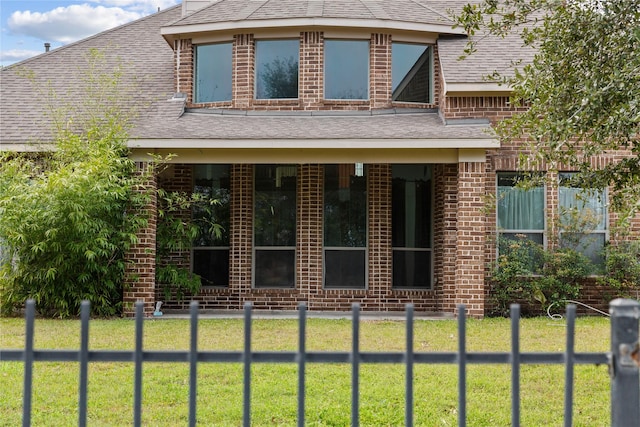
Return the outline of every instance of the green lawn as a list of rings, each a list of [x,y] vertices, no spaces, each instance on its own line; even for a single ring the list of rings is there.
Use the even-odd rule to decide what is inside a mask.
[[[32,426],[64,426],[77,424],[78,363],[35,362]],[[143,375],[143,424],[151,426],[187,425],[189,367],[178,363],[145,363]],[[91,363],[89,367],[88,425],[103,426],[131,425],[133,418],[133,365],[129,363]],[[297,366],[292,364],[254,364],[252,370],[252,423],[256,426],[290,426],[296,424],[297,398]],[[349,365],[308,363],[306,385],[306,424],[312,426],[344,426],[350,424],[351,372]],[[202,363],[198,367],[198,421],[201,426],[238,426],[242,419],[242,365]],[[361,365],[360,423],[364,426],[400,426],[404,424],[405,369],[403,365]],[[415,426],[457,426],[457,367],[453,365],[416,365],[414,372]],[[467,421],[469,426],[510,426],[510,367],[505,365],[468,365]],[[561,426],[563,413],[564,369],[558,365],[523,365],[521,373],[521,423],[526,426]],[[574,419],[575,426],[605,426],[610,424],[608,367],[579,365],[576,369]],[[15,426],[21,423],[23,367],[21,363],[2,361],[0,365],[0,426]],[[307,321],[307,347],[309,351],[351,351],[351,321],[312,318]],[[564,351],[566,337],[563,322],[544,318],[532,318],[521,321],[521,351]],[[252,350],[297,350],[297,320],[255,319],[252,328]],[[510,347],[510,321],[506,319],[467,320],[467,351],[508,351]],[[414,350],[418,352],[457,351],[457,322],[450,320],[415,320]],[[144,349],[188,350],[189,346],[189,324],[187,320],[153,319],[144,323]],[[222,350],[243,350],[243,320],[203,320],[199,324],[199,349],[203,351]],[[361,326],[361,351],[405,351],[404,322],[363,320]],[[126,319],[91,320],[89,349],[134,349],[134,322]],[[35,324],[35,348],[79,349],[79,322],[72,320],[37,320]],[[609,319],[583,316],[576,323],[576,352],[601,352],[609,350]],[[0,318],[0,348],[21,348],[24,344],[24,320]]]

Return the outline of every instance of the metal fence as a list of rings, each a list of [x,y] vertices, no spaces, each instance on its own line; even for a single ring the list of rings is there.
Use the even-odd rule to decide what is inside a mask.
[[[28,300],[26,307],[26,342],[23,350],[4,349],[0,351],[0,361],[24,361],[23,426],[31,425],[32,401],[32,375],[34,362],[45,361],[80,362],[78,425],[85,426],[87,422],[87,398],[88,364],[92,362],[134,362],[134,426],[141,426],[142,384],[142,369],[145,362],[187,362],[190,368],[189,389],[189,426],[196,425],[197,368],[200,363],[238,363],[243,365],[243,426],[251,425],[251,366],[255,363],[289,363],[298,365],[297,410],[297,426],[305,426],[305,367],[307,363],[334,363],[351,364],[351,426],[359,426],[359,369],[361,364],[391,363],[404,365],[406,370],[405,401],[405,425],[413,426],[414,380],[413,368],[417,364],[456,364],[458,368],[458,426],[466,426],[466,373],[468,364],[507,364],[511,366],[511,425],[520,425],[520,368],[522,364],[560,364],[565,365],[564,426],[572,426],[574,370],[575,364],[608,364],[611,378],[611,422],[613,426],[640,426],[640,399],[638,327],[640,316],[640,305],[637,301],[618,299],[610,303],[611,325],[611,353],[579,353],[574,351],[576,306],[569,305],[566,312],[567,328],[566,351],[554,353],[537,353],[521,352],[519,331],[520,309],[518,305],[511,306],[511,351],[502,353],[468,352],[466,348],[465,307],[458,306],[458,352],[415,352],[413,346],[414,312],[412,305],[406,306],[406,350],[402,352],[364,352],[359,349],[360,311],[358,304],[352,308],[352,348],[350,352],[315,352],[306,350],[306,306],[301,304],[298,311],[299,333],[297,351],[262,352],[251,350],[252,307],[247,303],[244,308],[244,351],[199,351],[197,346],[198,328],[198,306],[195,301],[190,307],[190,351],[147,351],[143,349],[143,304],[136,304],[135,329],[135,349],[131,351],[94,351],[88,349],[90,303],[82,302],[80,350],[34,350],[35,303]]]

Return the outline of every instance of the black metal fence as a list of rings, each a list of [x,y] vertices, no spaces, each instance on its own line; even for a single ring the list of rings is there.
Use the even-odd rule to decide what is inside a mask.
[[[87,425],[87,387],[89,362],[134,362],[134,426],[141,426],[142,384],[142,370],[144,362],[183,362],[189,364],[189,426],[196,426],[197,369],[200,363],[239,363],[243,365],[243,426],[251,425],[251,365],[255,363],[290,363],[298,365],[298,386],[297,425],[305,426],[305,367],[307,363],[334,363],[351,364],[351,426],[359,426],[359,368],[361,364],[391,363],[404,365],[406,370],[405,401],[405,425],[413,426],[414,384],[414,364],[456,364],[458,368],[458,426],[466,426],[466,373],[468,364],[507,364],[511,366],[511,425],[520,425],[520,368],[522,364],[560,364],[565,365],[564,426],[573,425],[574,369],[575,364],[609,364],[611,380],[611,422],[613,426],[640,426],[640,395],[638,327],[640,316],[640,305],[637,301],[618,299],[610,303],[611,325],[611,351],[607,353],[579,353],[574,351],[576,306],[567,306],[567,339],[565,352],[552,353],[533,353],[521,352],[519,331],[520,309],[518,305],[511,306],[511,351],[502,353],[467,352],[466,347],[465,306],[458,306],[458,352],[415,352],[413,346],[414,314],[412,305],[406,306],[406,352],[360,352],[360,312],[358,304],[352,308],[352,348],[350,352],[314,352],[306,350],[306,306],[299,305],[299,334],[297,351],[262,352],[251,350],[252,307],[246,303],[244,310],[244,351],[199,351],[197,346],[198,328],[198,305],[194,301],[190,308],[190,351],[147,351],[143,349],[143,330],[144,320],[142,303],[136,305],[135,351],[93,351],[88,348],[90,308],[88,302],[82,302],[80,350],[34,350],[34,331],[35,305],[33,301],[26,302],[26,342],[23,350],[4,349],[0,351],[0,361],[24,361],[23,426],[31,425],[32,403],[32,375],[34,362],[45,361],[79,362],[79,426]]]

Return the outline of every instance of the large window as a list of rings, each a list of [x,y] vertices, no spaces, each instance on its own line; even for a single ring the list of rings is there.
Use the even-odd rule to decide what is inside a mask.
[[[195,46],[195,69],[194,102],[199,103],[223,101],[228,101],[232,99],[232,43],[217,43],[219,44],[199,45]]]
[[[360,164],[325,165],[324,191],[324,288],[365,288],[366,280],[367,211],[366,178],[364,165]]]
[[[431,49],[426,45],[401,43],[392,43],[392,100],[396,101],[422,103],[427,103],[431,102],[432,85],[432,68]]]
[[[523,179],[522,175],[515,173],[498,173],[497,224],[501,238],[512,239],[523,236],[539,244],[544,244],[545,208],[545,200],[544,189],[542,185],[525,189],[517,186],[518,181]]]
[[[581,188],[573,179],[576,175],[573,173],[559,173],[560,184],[559,189],[560,229],[560,246],[569,247],[579,251],[588,257],[597,265],[602,265],[604,261],[602,251],[605,245],[607,229],[607,216],[605,191]]]
[[[432,281],[432,178],[431,165],[392,165],[392,235],[393,257],[393,288],[430,288]]]
[[[229,283],[229,258],[230,190],[230,167],[226,165],[194,165],[193,171],[194,179],[194,192],[203,196],[203,202],[197,205],[193,211],[194,221],[198,224],[200,232],[194,244],[192,258],[192,268],[194,273],[200,275],[204,286],[215,286],[226,287]]]
[[[365,40],[326,40],[324,48],[324,99],[368,99],[369,77],[369,42]]]
[[[256,64],[255,95],[256,99],[298,98],[298,74],[299,40],[260,40],[256,42]]]
[[[256,165],[255,170],[254,236],[254,287],[259,288],[293,288],[295,284],[296,211],[296,185],[297,167],[293,165]]]

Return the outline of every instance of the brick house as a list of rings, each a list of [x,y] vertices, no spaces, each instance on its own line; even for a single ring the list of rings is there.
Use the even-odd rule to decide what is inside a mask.
[[[73,100],[75,76],[67,70],[91,48],[101,49],[112,64],[122,60],[125,80],[135,83],[142,110],[130,135],[131,156],[144,168],[149,153],[174,154],[171,166],[156,177],[152,185],[172,191],[202,192],[219,200],[212,219],[224,227],[221,236],[203,235],[188,252],[172,254],[169,261],[187,267],[202,277],[202,291],[183,300],[165,299],[155,278],[156,221],[152,219],[129,256],[134,262],[124,297],[125,303],[143,300],[148,314],[159,299],[169,308],[185,308],[190,300],[198,300],[204,309],[237,310],[248,300],[258,309],[291,310],[304,301],[311,310],[348,310],[355,301],[365,310],[394,311],[412,302],[420,312],[455,313],[457,304],[466,304],[469,315],[482,317],[486,310],[488,263],[496,257],[495,233],[522,233],[546,243],[545,214],[558,209],[558,190],[544,188],[531,201],[530,218],[500,219],[500,206],[487,213],[486,196],[507,190],[517,167],[518,147],[501,146],[491,132],[491,124],[514,113],[509,104],[509,88],[486,81],[484,77],[495,70],[506,71],[512,59],[529,59],[533,53],[521,49],[519,37],[483,40],[474,56],[459,62],[467,38],[453,26],[447,10],[462,6],[467,1],[263,0],[184,0],[181,5],[2,69],[1,130],[2,149],[37,150],[32,143],[50,137],[39,100],[18,70],[33,69],[36,81],[49,82],[61,95]],[[607,220],[597,234],[603,243],[607,236]]]

